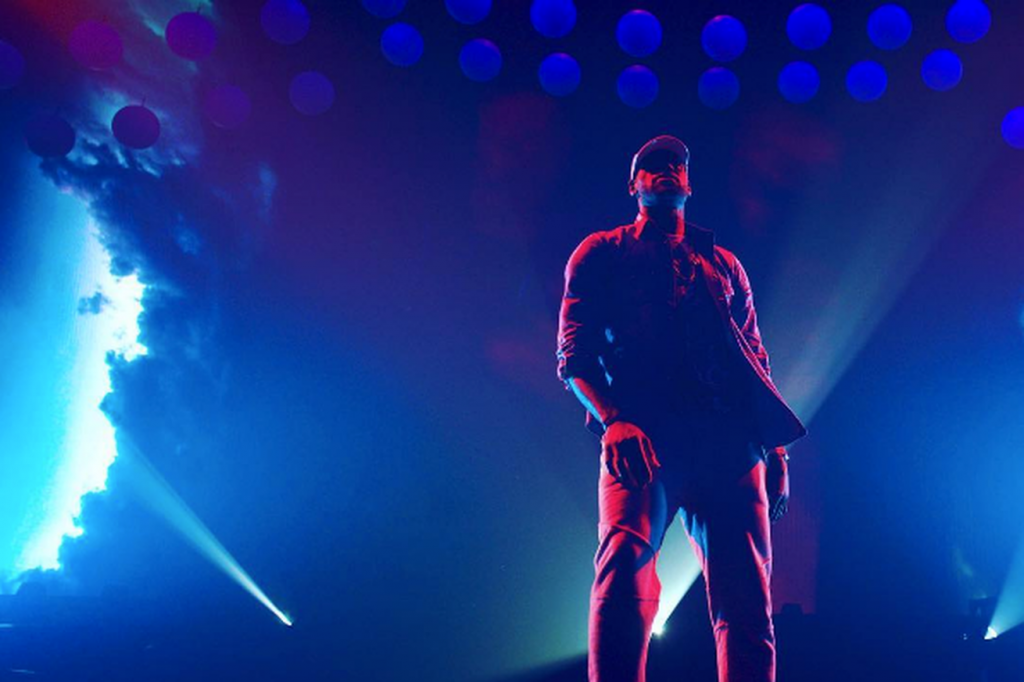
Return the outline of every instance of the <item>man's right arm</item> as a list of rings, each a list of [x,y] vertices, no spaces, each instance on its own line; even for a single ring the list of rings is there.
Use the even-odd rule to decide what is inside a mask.
[[[603,330],[607,312],[606,286],[609,267],[607,245],[600,232],[585,238],[571,255],[565,267],[565,286],[560,308],[557,355],[557,375],[577,397],[594,419],[603,426],[618,416],[618,410],[609,399],[603,368],[599,360],[604,344]]]
[[[641,429],[624,418],[610,396],[599,359],[603,336],[603,323],[607,298],[602,293],[608,279],[607,262],[608,253],[600,250],[605,246],[599,235],[591,235],[574,251],[565,269],[565,290],[561,306],[558,341],[558,375],[605,432],[602,438],[602,462],[611,475],[628,487],[641,488],[649,483],[660,466],[651,442]]]

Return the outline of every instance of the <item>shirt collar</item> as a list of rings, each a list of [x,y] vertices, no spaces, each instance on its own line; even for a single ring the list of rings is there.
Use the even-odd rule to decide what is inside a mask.
[[[686,222],[685,241],[690,244],[695,251],[706,257],[711,258],[714,253],[715,240],[713,231],[698,226],[692,223]],[[640,239],[654,234],[657,228],[648,225],[651,221],[646,217],[638,214],[633,224],[635,237]]]

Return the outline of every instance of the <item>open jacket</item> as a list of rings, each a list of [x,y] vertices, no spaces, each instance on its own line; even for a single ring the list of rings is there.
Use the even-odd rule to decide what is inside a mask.
[[[617,394],[617,386],[630,385],[630,375],[642,366],[645,371],[659,371],[651,363],[660,361],[674,350],[666,347],[659,320],[667,315],[675,285],[671,256],[661,234],[640,219],[632,224],[589,235],[574,251],[565,268],[565,287],[560,314],[557,351],[558,377],[564,382],[576,375],[604,388],[614,405],[628,413],[628,395]],[[725,346],[743,383],[748,386],[752,422],[763,447],[786,445],[806,434],[806,429],[781,396],[772,380],[768,355],[761,340],[749,280],[738,258],[726,249],[716,245],[711,231],[687,224],[686,239],[692,249],[692,259],[717,311]],[[604,427],[588,413],[587,427],[600,434]]]

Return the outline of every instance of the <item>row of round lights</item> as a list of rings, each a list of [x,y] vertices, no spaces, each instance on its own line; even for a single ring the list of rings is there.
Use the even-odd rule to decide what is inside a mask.
[[[739,58],[747,47],[747,33],[740,19],[722,14],[707,21],[701,33],[701,44],[706,54],[718,64],[703,72],[697,81],[698,98],[707,106],[716,110],[727,109],[739,99],[740,79],[725,64]],[[620,48],[631,57],[642,58],[652,55],[662,45],[663,31],[657,16],[637,8],[622,15],[616,27],[616,38]],[[794,46],[809,53],[824,46],[832,34],[832,21],[826,9],[809,2],[792,9],[786,24],[787,37]],[[881,50],[894,51],[908,43],[914,26],[908,12],[898,4],[883,4],[870,14],[866,30],[871,43]],[[991,28],[991,12],[982,0],[955,0],[944,17],[947,31],[954,41],[965,44],[979,41]],[[384,29],[380,46],[385,57],[396,66],[408,67],[417,63],[424,53],[424,37],[409,23],[397,22]],[[626,105],[636,108],[649,107],[657,98],[660,85],[656,73],[644,64],[632,64],[621,71],[616,82],[619,97]],[[554,96],[567,96],[576,90],[581,80],[580,64],[569,55],[558,51],[541,60],[537,77],[543,89]],[[816,96],[822,83],[816,66],[805,60],[795,60],[785,65],[779,73],[777,85],[782,97],[795,104],[806,103]],[[530,22],[541,35],[551,38],[565,37],[575,25],[576,9],[571,0],[532,0]],[[852,65],[846,73],[845,85],[850,96],[861,103],[880,99],[888,87],[888,75],[883,64],[867,58]],[[957,86],[963,77],[963,64],[956,52],[945,48],[933,50],[922,60],[920,75],[927,88],[945,92]],[[491,80],[499,74],[502,61],[499,47],[485,38],[475,38],[464,44],[458,59],[465,76],[477,81]],[[449,14],[462,24],[477,24],[489,15],[491,0],[445,0]],[[1024,108],[1011,111],[1003,121],[1003,136],[1012,146],[1024,148],[1024,131],[1018,121],[1024,116]],[[393,19],[404,9],[406,0],[362,0],[365,9],[381,19]]]
[[[118,32],[106,23],[89,20],[79,25],[70,35],[68,49],[76,61],[90,70],[114,68],[123,58],[124,47]],[[218,36],[212,23],[198,12],[187,12],[174,16],[164,30],[168,47],[179,57],[195,62],[211,56]],[[301,0],[266,0],[259,16],[266,37],[285,46],[300,42],[310,30],[311,18]],[[617,42],[623,51],[636,58],[651,56],[661,45],[663,31],[657,17],[644,10],[632,10],[621,17],[616,29]],[[723,15],[712,18],[701,31],[702,48],[715,62],[728,63],[742,55],[748,42],[745,27],[737,18]],[[828,12],[816,4],[803,4],[791,11],[785,28],[790,41],[799,49],[813,52],[826,44],[833,30]],[[288,97],[297,111],[310,117],[329,111],[336,97],[332,81],[319,71],[305,71],[292,77]],[[118,112],[110,124],[116,138],[130,148],[143,149],[155,144],[161,131],[156,115],[143,105],[129,105]],[[909,14],[900,5],[888,4],[878,8],[868,17],[868,37],[882,50],[900,49],[909,39],[913,28]],[[978,41],[989,31],[992,16],[982,0],[956,0],[946,14],[946,28],[953,39],[964,44]],[[209,91],[203,104],[208,117],[218,127],[229,129],[242,125],[251,113],[251,100],[241,88],[228,84]],[[535,29],[546,38],[559,38],[569,34],[576,24],[576,8],[571,0],[533,0],[529,17]],[[399,21],[384,29],[380,48],[391,63],[408,68],[420,60],[424,50],[423,37],[413,26]],[[496,78],[502,68],[501,50],[490,40],[476,37],[465,44],[459,54],[460,67],[469,79],[482,82]],[[555,96],[567,96],[578,88],[581,78],[580,64],[567,53],[555,52],[541,62],[537,75],[543,89]],[[635,108],[647,107],[657,99],[659,84],[656,74],[646,65],[634,64],[621,71],[616,85],[621,101]],[[708,69],[698,79],[698,96],[705,105],[721,111],[739,99],[739,79],[732,70],[720,65]],[[32,150],[52,157],[74,146],[74,131],[58,116],[41,117],[26,130]],[[804,60],[788,63],[779,74],[778,87],[783,97],[796,104],[810,101],[821,87],[817,68]],[[847,71],[846,88],[859,101],[875,101],[886,91],[888,77],[883,66],[873,59],[856,63]],[[959,84],[964,67],[953,51],[939,48],[925,57],[921,71],[923,81],[934,90],[948,90]],[[18,49],[0,40],[0,90],[14,87],[21,79],[26,65]],[[470,25],[483,21],[491,10],[491,0],[446,0],[447,11],[458,22]],[[1024,148],[1024,107],[1012,110],[1003,120],[1003,136],[1013,147]],[[408,0],[361,0],[365,8],[378,18],[391,19],[401,13]]]
[[[102,21],[86,20],[75,27],[68,38],[68,50],[74,60],[85,69],[99,71],[112,69],[123,61],[125,47],[120,35],[114,27]],[[168,47],[176,56],[189,61],[205,60],[215,51],[218,33],[212,22],[198,12],[184,12],[173,17],[165,27],[165,39]],[[300,0],[268,0],[263,6],[260,17],[263,30],[268,38],[283,45],[292,45],[305,37],[310,27],[310,16]],[[161,130],[159,118],[142,102],[118,109],[109,125],[115,138],[126,147],[137,150],[147,149],[158,142]],[[70,124],[59,113],[37,115],[26,124],[25,135],[30,150],[42,157],[65,157],[74,147],[76,135]],[[203,103],[206,115],[214,125],[226,129],[238,128],[247,120],[252,110],[251,100],[244,90],[234,84],[223,84],[208,92]],[[315,70],[295,74],[289,86],[289,99],[298,112],[308,115],[318,115],[330,109],[335,97],[334,86],[327,77]],[[10,43],[0,40],[0,90],[12,89],[21,82],[26,70],[26,62],[20,51]]]

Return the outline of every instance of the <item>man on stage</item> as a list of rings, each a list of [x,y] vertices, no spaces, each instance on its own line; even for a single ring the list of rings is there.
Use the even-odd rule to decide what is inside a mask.
[[[772,383],[767,353],[760,338],[749,280],[737,257],[715,243],[712,233],[684,221],[685,204],[690,195],[688,148],[678,138],[663,135],[646,142],[632,158],[629,187],[640,208],[634,223],[587,236],[567,262],[558,338],[558,374],[587,410],[587,426],[601,435],[598,545],[590,606],[589,673],[591,682],[643,681],[651,626],[657,612],[660,587],[655,564],[665,532],[679,510],[702,566],[715,638],[720,682],[772,682],[775,678],[775,648],[770,597],[771,547],[769,523],[785,514],[789,492],[786,445],[807,433]]]

